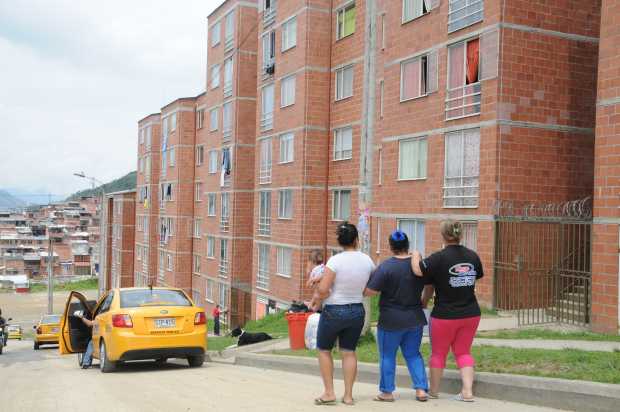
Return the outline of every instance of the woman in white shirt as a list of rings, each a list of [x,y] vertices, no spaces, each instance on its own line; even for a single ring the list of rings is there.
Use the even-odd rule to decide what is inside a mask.
[[[336,403],[336,398],[333,382],[333,358],[331,352],[337,338],[342,358],[342,362],[345,385],[345,392],[341,402],[348,405],[353,405],[352,389],[357,373],[357,358],[355,352],[360,335],[364,324],[365,312],[363,305],[363,292],[375,265],[369,256],[357,250],[358,244],[358,233],[356,227],[348,222],[344,222],[338,226],[337,233],[339,244],[343,247],[344,251],[330,258],[327,264],[322,278],[312,300],[311,307],[316,310],[323,304],[317,335],[317,347],[319,351],[319,364],[324,385],[324,393],[314,401],[316,405],[330,405]]]

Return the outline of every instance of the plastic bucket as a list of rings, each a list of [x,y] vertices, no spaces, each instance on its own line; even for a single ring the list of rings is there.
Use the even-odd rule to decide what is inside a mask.
[[[308,317],[313,313],[308,312],[306,313],[287,313],[286,318],[288,322],[290,349],[294,350],[298,350],[305,349],[305,330],[306,324]]]

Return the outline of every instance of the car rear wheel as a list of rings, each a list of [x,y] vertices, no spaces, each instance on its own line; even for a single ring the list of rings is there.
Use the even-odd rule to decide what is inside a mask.
[[[205,359],[204,355],[199,355],[197,356],[189,356],[188,359],[188,363],[190,367],[201,367],[203,364]]]
[[[39,344],[39,343],[35,341],[34,344],[34,350],[38,350],[40,345]]]
[[[157,367],[161,367],[165,365],[167,361],[167,358],[158,358],[160,359],[156,359],[155,362]]]
[[[100,371],[103,373],[107,373],[112,372],[115,368],[116,366],[115,362],[110,361],[107,354],[106,345],[104,341],[101,341],[100,346],[100,352],[99,356],[100,360]]]

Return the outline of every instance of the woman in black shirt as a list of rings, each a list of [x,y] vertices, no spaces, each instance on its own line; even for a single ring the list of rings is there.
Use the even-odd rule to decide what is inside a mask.
[[[471,354],[471,347],[480,319],[480,309],[475,294],[475,281],[483,277],[483,271],[480,259],[475,252],[461,245],[462,226],[460,222],[448,220],[441,222],[440,228],[445,243],[445,248],[423,259],[418,251],[413,252],[412,268],[417,276],[424,277],[427,284],[423,299],[424,305],[435,291],[436,298],[433,310],[431,314],[431,332],[432,354],[429,362],[430,370],[430,397],[436,397],[450,347],[451,347],[461,373],[462,383],[461,393],[455,399],[463,401],[473,401],[474,360]]]

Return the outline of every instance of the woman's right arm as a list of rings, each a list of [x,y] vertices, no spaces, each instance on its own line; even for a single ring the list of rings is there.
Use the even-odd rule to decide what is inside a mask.
[[[423,274],[420,268],[420,262],[422,261],[422,257],[419,251],[415,250],[412,255],[411,264],[412,271],[413,271],[415,275],[419,277],[423,277]]]

